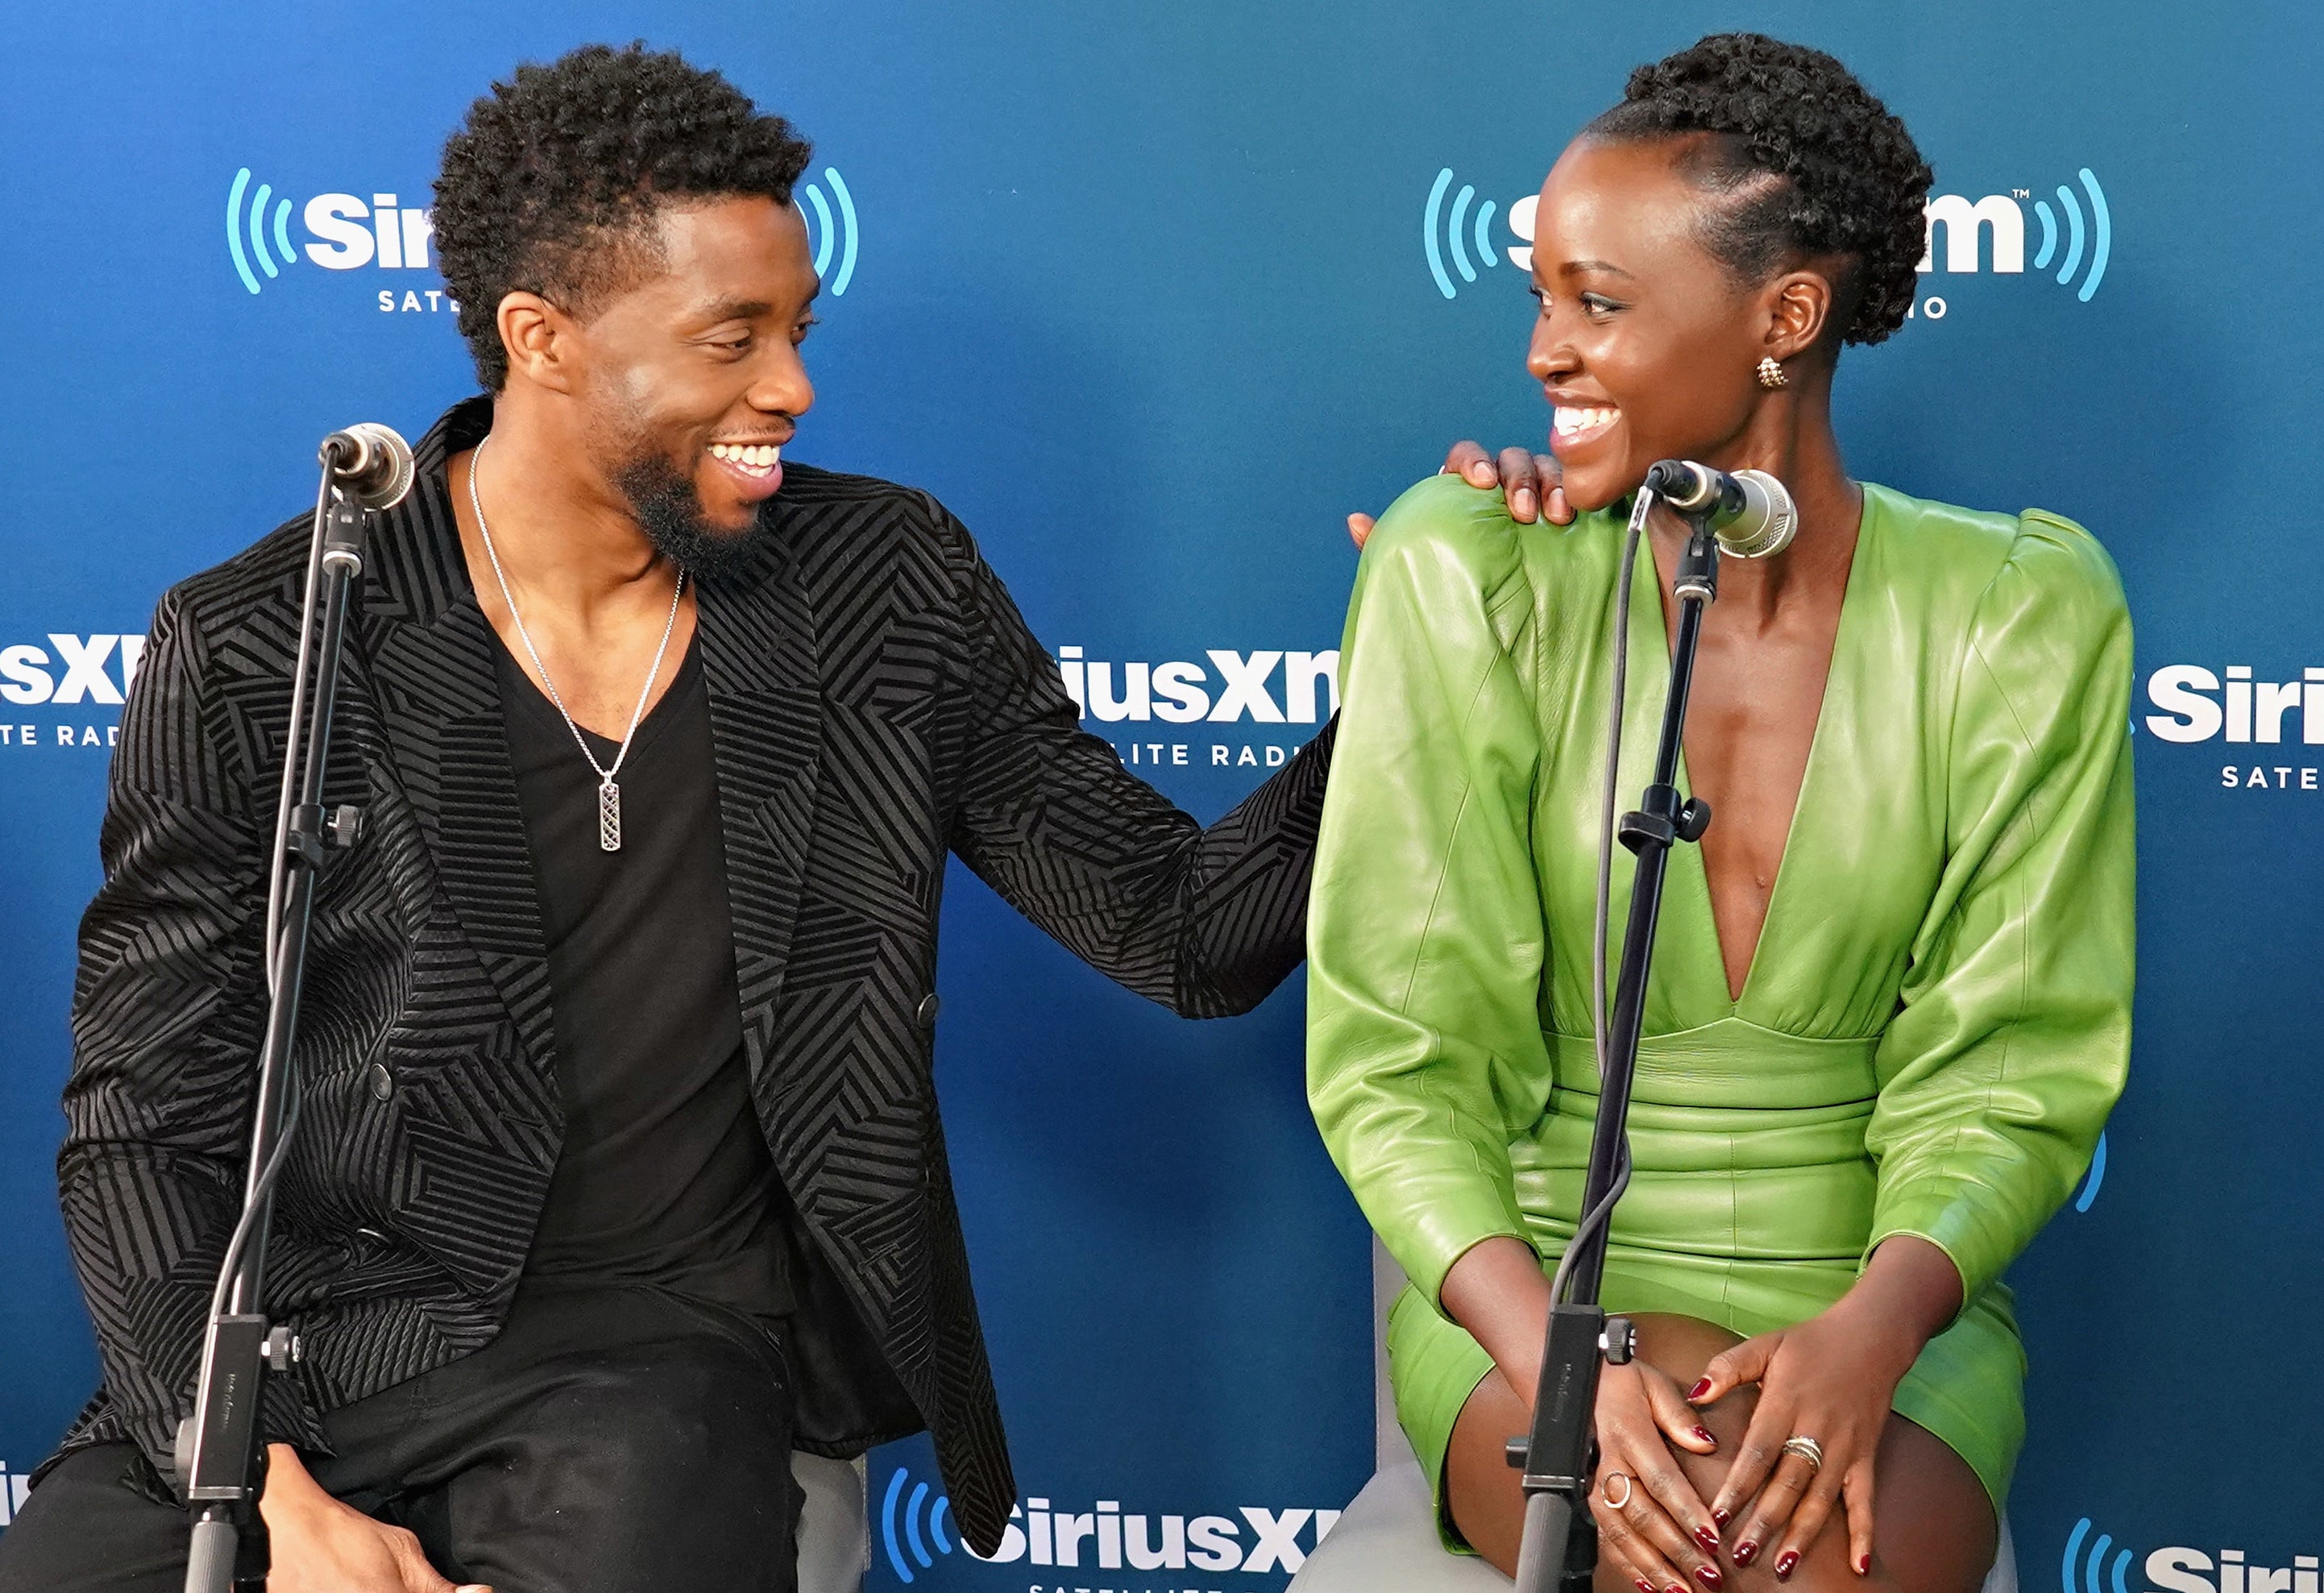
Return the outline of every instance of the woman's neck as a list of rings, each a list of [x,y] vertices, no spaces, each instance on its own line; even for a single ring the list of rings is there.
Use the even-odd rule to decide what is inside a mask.
[[[1733,617],[1748,617],[1764,626],[1794,603],[1831,597],[1845,586],[1862,520],[1862,489],[1848,474],[1830,420],[1831,376],[1828,371],[1803,374],[1797,387],[1767,395],[1735,438],[1704,461],[1724,470],[1757,469],[1775,477],[1790,492],[1800,520],[1797,534],[1785,551],[1759,559],[1725,558],[1720,566],[1720,606]],[[1656,541],[1667,543],[1673,557],[1687,533],[1677,516],[1657,510],[1652,524]]]

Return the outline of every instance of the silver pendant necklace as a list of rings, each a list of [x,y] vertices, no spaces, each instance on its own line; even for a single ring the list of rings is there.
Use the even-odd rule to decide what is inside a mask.
[[[600,765],[576,723],[567,709],[523,622],[486,524],[476,483],[476,462],[488,437],[472,451],[467,474],[468,494],[482,539],[519,635],[543,686],[597,778],[600,849],[610,853],[622,848],[621,790],[615,778],[627,755],[665,658],[686,583],[684,571],[679,572],[661,640],[627,730],[610,768]]]

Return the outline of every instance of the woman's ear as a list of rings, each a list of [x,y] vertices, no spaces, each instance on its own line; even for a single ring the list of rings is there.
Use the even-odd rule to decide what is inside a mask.
[[[1767,286],[1764,301],[1768,308],[1765,338],[1767,354],[1782,363],[1817,345],[1825,336],[1833,306],[1833,291],[1829,279],[1809,269],[1784,272]]]

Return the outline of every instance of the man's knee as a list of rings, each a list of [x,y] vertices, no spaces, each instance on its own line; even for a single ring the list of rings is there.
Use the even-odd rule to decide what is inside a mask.
[[[0,1539],[0,1593],[161,1593],[181,1588],[190,1529],[186,1511],[153,1499],[136,1485],[143,1460],[133,1444],[97,1444],[73,1452],[42,1477]]]
[[[565,1392],[566,1419],[607,1441],[597,1452],[615,1460],[630,1486],[650,1496],[662,1487],[702,1486],[706,1474],[788,1479],[791,1435],[791,1400],[778,1368],[747,1350],[714,1335],[644,1347],[609,1359]]]

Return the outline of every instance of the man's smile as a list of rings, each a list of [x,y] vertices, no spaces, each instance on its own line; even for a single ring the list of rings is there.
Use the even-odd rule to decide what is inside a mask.
[[[707,451],[732,479],[739,494],[748,501],[760,501],[770,496],[779,488],[782,477],[779,444],[749,444],[713,443]]]

